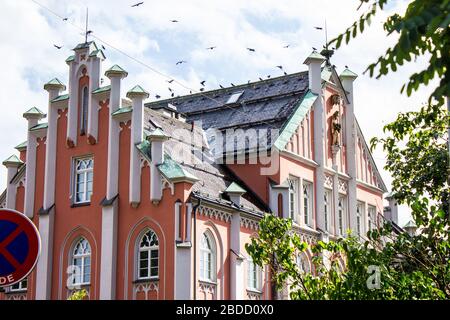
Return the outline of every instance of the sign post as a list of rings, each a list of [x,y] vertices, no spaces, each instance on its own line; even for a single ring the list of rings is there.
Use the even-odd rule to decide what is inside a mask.
[[[0,209],[0,288],[10,286],[19,282],[28,276],[34,268],[37,262],[40,252],[40,236],[38,231],[33,222],[22,213],[8,209]]]

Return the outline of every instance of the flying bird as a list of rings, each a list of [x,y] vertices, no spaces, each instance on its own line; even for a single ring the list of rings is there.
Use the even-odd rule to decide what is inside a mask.
[[[173,91],[169,86],[168,90],[171,92],[173,92]]]
[[[346,64],[345,67],[346,68],[348,69],[348,66]]]
[[[204,88],[205,84],[206,81],[201,81],[200,83]]]
[[[174,80],[175,79],[170,79],[172,80],[167,80],[167,82],[171,84]]]
[[[68,18],[64,18],[61,20],[65,21],[68,21]]]
[[[156,100],[157,99],[160,99],[162,97],[159,95],[155,95]]]
[[[132,7],[137,7],[143,4],[144,4],[144,2],[141,2],[137,3],[131,6]]]
[[[289,48],[290,46],[290,44],[286,45],[282,48]]]
[[[181,60],[183,61],[179,61],[175,64],[177,65],[184,64],[182,63],[187,63],[187,61]]]
[[[210,47],[206,48],[208,50],[212,50],[218,47],[215,46]]]
[[[255,52],[256,50],[253,48],[247,48],[247,50],[251,52]]]
[[[54,47],[58,49],[59,50],[64,46],[59,46],[54,44]]]
[[[280,64],[279,66],[275,66],[281,70],[283,70],[283,68]]]
[[[174,23],[178,23],[180,21],[176,20],[170,20],[170,22]]]
[[[313,27],[318,30],[323,30],[323,28],[321,27]]]

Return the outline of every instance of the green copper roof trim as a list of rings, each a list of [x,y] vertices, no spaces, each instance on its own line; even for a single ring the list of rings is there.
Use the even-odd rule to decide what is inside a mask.
[[[131,89],[131,90],[127,92],[127,97],[132,97],[134,95],[144,95],[148,97],[149,95],[149,93],[140,86],[138,85],[137,85]]]
[[[68,100],[69,98],[69,94],[63,94],[65,95],[61,95],[52,100],[51,99],[51,103],[62,101]]]
[[[128,72],[126,71],[122,68],[116,64],[117,65],[114,65],[104,73],[107,77],[109,74],[122,74],[126,76],[128,75]]]
[[[26,141],[24,142],[23,142],[15,147],[15,149],[19,151],[24,150],[26,150],[27,146],[27,141]]]
[[[163,132],[160,128],[157,128],[151,132],[147,137],[150,138],[170,138],[170,136],[169,136]]]
[[[304,118],[307,113],[311,108],[313,104],[319,95],[312,93],[309,89],[296,109],[293,114],[289,119],[284,125],[277,139],[274,144],[277,149],[281,151],[285,149],[286,144],[288,143],[290,139],[297,129],[300,123]]]
[[[227,193],[238,193],[242,194],[246,193],[246,190],[245,190],[240,186],[236,183],[234,182],[232,182],[225,191]]]
[[[112,116],[114,116],[127,113],[132,112],[132,107],[123,107],[121,108],[120,108],[114,112],[113,111]]]
[[[162,164],[158,165],[158,169],[163,176],[168,180],[172,182],[178,182],[185,181],[194,182],[199,181],[199,179],[187,171],[181,166],[167,155],[165,155],[165,159]]]
[[[411,220],[402,228],[409,228],[407,227],[413,228],[417,228],[417,226],[413,220]]]
[[[35,131],[43,129],[47,129],[48,127],[48,123],[41,123],[43,124],[39,124],[31,128],[30,127],[30,131]]]
[[[100,87],[93,91],[92,94],[96,94],[106,92],[111,90],[111,86],[109,84],[108,86]]]
[[[5,166],[9,164],[20,165],[24,163],[15,155],[13,155],[11,156],[7,159],[4,162],[3,160],[3,165],[5,165]]]
[[[47,83],[45,84],[48,85],[64,85],[58,78],[54,78]]]
[[[357,78],[358,76],[357,74],[347,68],[341,73],[340,77],[342,78],[345,77],[353,78]]]
[[[72,55],[68,57],[65,61],[67,63],[75,61],[75,55]]]
[[[81,49],[90,48],[92,45],[92,49],[94,50],[98,50],[98,48],[95,42],[94,41],[90,41],[90,42],[81,43],[76,46],[73,50],[77,50]]]
[[[89,56],[90,57],[99,57],[103,59],[106,59],[106,57],[103,51],[99,49],[100,50],[96,50],[92,52]]]
[[[325,61],[326,59],[326,58],[316,51],[313,51],[306,59],[304,63],[306,64],[309,60],[316,60]]]
[[[145,140],[135,146],[137,147],[137,148],[147,161],[151,162],[151,142]]]
[[[42,111],[35,107],[33,107],[27,111],[23,114],[24,117],[28,115],[39,115],[45,117],[45,115]]]

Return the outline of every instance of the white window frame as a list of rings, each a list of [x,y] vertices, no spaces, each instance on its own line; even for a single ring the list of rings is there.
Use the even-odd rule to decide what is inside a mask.
[[[331,220],[332,219],[330,219],[333,207],[332,204],[332,197],[333,195],[331,190],[329,189],[325,189],[324,196],[324,223],[325,231],[329,232],[328,231],[330,230]]]
[[[356,215],[356,232],[358,236],[362,236],[365,234],[364,229],[365,231],[364,225],[365,205],[365,203],[360,201],[357,202]]]
[[[79,238],[75,243],[71,251],[70,265],[80,269],[76,269],[75,273],[72,278],[74,282],[70,285],[77,286],[86,286],[90,285],[91,280],[92,266],[92,250],[90,244],[88,240],[84,238]],[[79,244],[83,242],[86,244],[85,247],[81,253],[75,253]],[[81,258],[81,265],[77,265],[74,261]],[[85,273],[85,269],[89,266],[89,273]],[[87,275],[89,275],[89,279],[84,278]],[[87,265],[87,259],[90,262]]]
[[[312,218],[314,210],[314,202],[313,183],[305,180],[303,180],[302,187],[302,216],[303,224],[306,226],[311,226],[312,224]],[[308,196],[309,197],[305,198],[305,191]],[[307,205],[307,210],[305,210],[305,205]]]
[[[337,234],[340,236],[344,236],[345,234],[346,222],[345,224],[346,210],[346,196],[344,195],[339,195],[338,200],[337,220],[337,224],[336,228],[337,230]]]
[[[373,205],[368,205],[367,216],[368,214],[368,225],[369,231],[376,229],[376,207]]]
[[[247,289],[253,291],[260,291],[261,289],[261,276],[262,278],[261,268],[250,259],[247,259]]]
[[[293,220],[293,221],[297,221],[297,218],[299,214],[299,196],[300,184],[300,180],[299,178],[294,176],[290,176],[288,179],[289,189],[289,216],[287,216]]]
[[[136,269],[136,278],[139,280],[153,280],[159,278],[160,256],[159,243],[159,239],[155,232],[150,229],[146,229],[138,239],[137,244],[137,253],[136,262],[137,260]],[[141,263],[144,259],[140,255],[146,252],[147,254],[147,259],[146,275],[142,276],[140,271],[145,268],[141,268]],[[152,255],[156,251],[156,260],[156,275],[152,275],[152,271],[155,267],[152,263],[152,260],[155,260],[155,257],[152,257]],[[149,245],[147,246],[142,246],[145,237],[147,238]]]
[[[212,283],[215,283],[217,278],[216,269],[217,254],[215,242],[214,237],[208,231],[203,233],[201,238],[199,247],[200,251],[199,260],[200,258],[199,269],[199,280]]]
[[[86,204],[91,202],[91,198],[93,193],[94,173],[94,158],[90,156],[85,156],[87,157],[74,158],[73,165],[73,204]],[[78,200],[78,179],[82,175],[84,180],[83,183],[83,190],[81,194],[83,195],[81,200]],[[82,169],[78,169],[79,163],[89,161],[90,161],[92,167]],[[91,182],[92,190],[88,191],[88,183]],[[89,173],[91,173],[92,181],[88,181]]]

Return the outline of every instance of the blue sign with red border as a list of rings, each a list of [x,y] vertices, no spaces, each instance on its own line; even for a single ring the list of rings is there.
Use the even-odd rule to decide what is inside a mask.
[[[0,209],[0,287],[9,286],[19,282],[29,275],[36,265],[40,252],[40,236],[38,231],[33,222],[20,212],[8,209]]]

